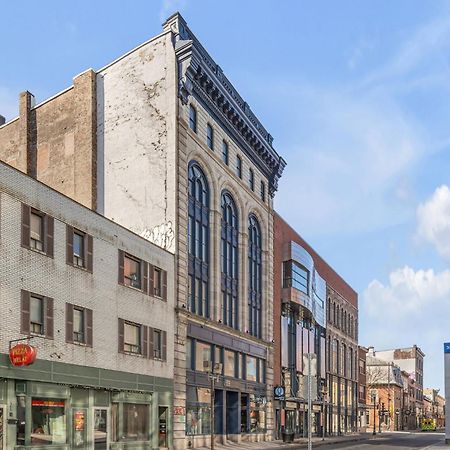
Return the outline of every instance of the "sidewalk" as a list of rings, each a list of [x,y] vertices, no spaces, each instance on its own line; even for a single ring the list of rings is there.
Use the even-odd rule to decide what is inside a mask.
[[[216,443],[215,446],[215,450],[234,450],[232,449],[241,450],[293,450],[307,448],[307,439],[301,438],[296,440],[292,443],[283,443],[282,441],[262,442],[246,442],[236,443],[229,441],[225,445]],[[374,437],[369,433],[356,433],[343,436],[327,437],[323,441],[322,438],[314,437],[312,440],[314,448],[330,445],[338,443],[368,440]],[[210,447],[202,447],[197,450],[206,450]]]

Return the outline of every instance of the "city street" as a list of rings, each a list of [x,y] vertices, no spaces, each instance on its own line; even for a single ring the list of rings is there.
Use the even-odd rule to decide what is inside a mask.
[[[422,450],[429,449],[437,449],[444,448],[444,435],[443,433],[419,433],[387,433],[365,442],[359,442],[336,444],[331,445],[333,449],[340,449],[365,450],[371,450],[377,448],[384,450],[395,450],[418,449]]]

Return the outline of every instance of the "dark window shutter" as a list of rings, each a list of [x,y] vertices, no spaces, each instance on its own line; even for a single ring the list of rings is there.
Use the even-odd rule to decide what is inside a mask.
[[[162,347],[162,353],[161,351],[163,361],[167,361],[167,335],[166,331],[162,331],[161,333]]]
[[[74,231],[72,226],[68,225],[66,227],[66,263],[70,265],[73,265],[73,239]]]
[[[154,266],[151,264],[149,264],[149,295],[154,296]]]
[[[86,324],[86,345],[90,347],[94,346],[93,345],[93,311],[90,309],[85,309],[85,313],[86,317],[85,316]]]
[[[124,351],[124,320],[122,319],[118,319],[118,349],[119,353],[123,353]]]
[[[50,339],[54,338],[54,318],[53,306],[54,302],[52,298],[46,297],[45,298],[45,303],[44,301],[45,309],[45,317],[44,332],[46,337]]]
[[[30,219],[31,209],[28,205],[22,204],[22,213],[21,236],[21,245],[26,248],[30,248]]]
[[[118,283],[123,285],[124,283],[124,252],[123,250],[119,250],[118,253]]]
[[[148,327],[146,326],[141,326],[141,354],[146,357],[148,357]]]
[[[73,305],[68,303],[66,303],[66,342],[69,343],[73,343]]]
[[[54,218],[46,214],[45,218],[46,226],[45,224],[46,230],[46,231],[45,251],[47,255],[48,256],[53,258],[54,254]]]
[[[29,292],[22,290],[21,293],[21,333],[24,334],[29,335],[30,331],[30,296]]]
[[[162,298],[165,300],[167,300],[167,271],[163,270],[162,271],[161,275],[162,281]]]
[[[142,279],[143,280],[142,289],[144,293],[148,294],[148,263],[144,261],[141,261]]]
[[[90,235],[86,235],[87,259],[87,265],[86,267],[88,271],[93,272],[93,237]]]
[[[150,359],[154,359],[154,332],[153,328],[149,327],[148,329],[149,331],[148,350],[148,356]]]

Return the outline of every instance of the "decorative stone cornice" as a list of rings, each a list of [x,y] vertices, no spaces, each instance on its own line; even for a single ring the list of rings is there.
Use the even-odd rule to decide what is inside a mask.
[[[164,30],[173,32],[173,40],[178,66],[178,92],[182,103],[187,104],[190,95],[195,96],[223,126],[257,167],[266,175],[269,181],[269,192],[272,197],[277,189],[279,179],[286,164],[285,160],[276,152],[272,145],[273,139],[254,114],[224,74],[220,66],[216,64],[188,27],[185,21],[179,13],[175,13],[164,23]]]

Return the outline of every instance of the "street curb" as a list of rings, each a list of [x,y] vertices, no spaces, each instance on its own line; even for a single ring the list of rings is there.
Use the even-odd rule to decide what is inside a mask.
[[[364,441],[372,440],[377,438],[376,437],[370,436],[364,437],[366,436],[360,436],[352,438],[333,440],[332,439],[321,441],[313,441],[313,448],[315,447],[326,446],[336,444]],[[299,448],[307,448],[308,444],[304,442],[295,442],[291,444],[281,444],[275,448],[277,450],[295,450]]]

